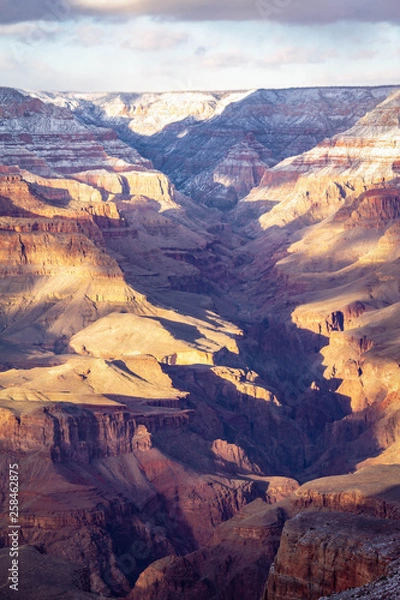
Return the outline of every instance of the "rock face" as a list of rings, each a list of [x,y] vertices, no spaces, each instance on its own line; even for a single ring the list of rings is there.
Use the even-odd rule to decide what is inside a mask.
[[[39,594],[43,599],[64,593],[90,599],[94,594],[132,599],[249,600],[268,593],[268,598],[316,598],[353,587],[356,594],[390,590],[396,581],[393,569],[399,557],[399,327],[399,215],[398,144],[399,90],[394,88],[260,91],[231,93],[101,95],[25,93],[3,88],[0,93],[0,452],[4,473],[11,455],[21,466],[21,543],[28,545],[27,560],[37,563],[36,546],[53,573],[65,564],[65,580]],[[7,531],[7,481],[1,479],[2,532]]]
[[[323,89],[259,90],[254,92],[213,94],[207,93],[148,94],[72,95],[40,95],[45,100],[72,106],[77,116],[85,123],[100,123],[114,128],[123,139],[138,149],[140,153],[151,159],[156,167],[168,175],[179,190],[198,200],[211,202],[214,194],[217,198],[217,205],[230,207],[248,191],[248,184],[236,184],[246,170],[245,180],[257,179],[265,168],[285,158],[303,153],[322,141],[350,128],[360,118],[385,99],[394,88],[353,88],[343,89],[327,88]],[[244,153],[245,161],[240,167],[236,166]],[[255,138],[249,148],[249,134]]]
[[[340,513],[318,514],[310,512],[290,520],[284,528],[278,553],[269,577],[265,600],[284,600],[301,598],[309,600],[317,600],[326,593],[339,592],[369,583],[386,574],[389,564],[400,556],[400,531],[398,521],[382,520],[344,515]]]
[[[396,581],[396,568],[400,551],[398,465],[381,469],[373,468],[361,470],[357,474],[323,479],[311,482],[299,488],[293,481],[271,479],[267,489],[267,495],[278,488],[284,488],[286,492],[276,504],[267,504],[260,498],[241,509],[233,518],[218,526],[206,547],[179,558],[163,559],[152,564],[143,572],[129,596],[129,600],[163,597],[170,598],[177,593],[184,599],[228,598],[253,597],[296,599],[310,598],[320,599],[321,594],[367,584],[365,590],[379,589],[384,582],[390,590]],[[263,582],[269,569],[268,584],[262,594]]]
[[[88,571],[78,564],[74,565],[60,559],[49,556],[34,547],[24,545],[20,550],[20,560],[24,567],[19,573],[19,579],[18,594],[22,597],[29,597],[33,595],[50,600],[55,600],[61,596],[69,600],[105,600],[105,597],[98,596],[90,593],[90,584]],[[15,597],[16,592],[8,587],[5,574],[8,572],[9,564],[8,550],[2,548],[0,552],[0,561],[2,568],[1,594],[4,600],[9,600]]]
[[[400,581],[399,572],[399,561],[394,561],[387,570],[387,574],[382,576],[374,583],[365,585],[360,588],[328,596],[333,600],[363,599],[368,600],[378,599],[381,600],[390,600],[391,598],[395,598],[398,593]],[[327,600],[325,597],[323,600]]]
[[[259,187],[253,190],[248,199],[253,200],[267,199],[280,202],[272,210],[261,219],[262,228],[266,228],[279,223],[287,223],[299,218],[315,221],[334,213],[355,192],[359,194],[371,187],[375,188],[381,183],[389,180],[396,176],[397,149],[399,141],[398,117],[400,102],[400,92],[396,90],[347,130],[321,142],[314,148],[297,156],[288,158],[266,173]]]
[[[218,527],[208,547],[183,557],[162,559],[154,563],[143,572],[129,596],[129,600],[155,600],[160,597],[168,599],[179,596],[183,600],[205,600],[209,598],[239,599],[245,595],[249,597],[259,597],[263,582],[263,574],[269,567],[277,549],[283,524],[282,514],[280,510],[267,505],[260,499],[246,506],[231,519]]]
[[[272,152],[256,140],[253,134],[249,133],[242,141],[232,147],[224,158],[218,163],[213,171],[206,170],[191,180],[190,185],[186,185],[184,189],[187,194],[196,198],[200,190],[205,190],[201,200],[206,204],[226,210],[235,206],[240,198],[244,196],[261,182],[264,175],[275,162]]]
[[[100,593],[127,593],[141,571],[154,559],[165,555],[191,551],[200,543],[206,543],[209,531],[223,520],[230,517],[245,504],[262,494],[262,489],[254,482],[214,475],[200,476],[164,455],[153,446],[152,436],[160,437],[170,430],[176,437],[188,426],[187,413],[162,407],[151,409],[137,403],[136,409],[122,410],[105,404],[93,407],[94,398],[85,400],[90,403],[83,408],[70,398],[48,399],[16,391],[8,393],[8,411],[3,410],[2,419],[5,436],[1,441],[4,469],[8,455],[24,458],[26,464],[21,467],[20,512],[21,542],[42,546],[48,554],[61,557],[68,562],[84,564],[90,573],[90,590]],[[1,542],[6,543],[6,532]]]
[[[152,170],[140,171],[125,171],[121,173],[110,172],[105,170],[95,170],[78,173],[74,176],[80,180],[101,190],[103,196],[112,200],[116,199],[129,200],[135,196],[144,196],[155,200],[160,203],[163,208],[176,208],[177,206],[174,201],[174,190],[172,185],[166,176],[161,173]]]
[[[75,119],[71,111],[48,103],[44,103],[39,99],[8,88],[0,88],[1,117],[0,134],[0,161],[2,165],[18,166],[40,175],[49,176],[56,173],[65,175],[76,171],[107,167],[124,167],[131,163],[149,167],[149,162],[142,159],[135,151],[121,143],[113,131],[92,130]],[[108,154],[108,150],[114,153]]]
[[[264,595],[264,599],[279,598],[314,598],[360,586],[366,586],[366,590],[380,587],[381,580],[391,577],[399,556],[399,542],[398,531],[400,511],[398,487],[399,470],[397,466],[362,469],[353,475],[325,478],[307,483],[296,491],[289,501],[291,507],[286,509],[287,520],[282,533],[281,543],[274,563],[271,567]]]
[[[129,454],[138,449],[142,451],[150,450],[152,446],[150,432],[166,424],[173,429],[182,427],[188,421],[188,412],[180,411],[163,414],[159,411],[148,411],[148,415],[138,415],[136,419],[134,414],[118,411],[118,406],[110,406],[108,411],[102,412],[78,410],[72,402],[71,413],[63,410],[62,405],[20,416],[14,414],[9,410],[2,410],[2,419],[3,428],[1,440],[3,450],[8,453],[40,452],[56,463],[72,460],[78,462],[89,462],[96,458]],[[19,389],[9,390],[6,397],[18,402],[29,401],[38,402],[45,398],[33,392],[22,394]],[[68,396],[60,394],[61,401],[68,402]]]

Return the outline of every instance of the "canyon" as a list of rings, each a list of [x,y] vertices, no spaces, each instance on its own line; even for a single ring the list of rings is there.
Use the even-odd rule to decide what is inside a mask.
[[[400,280],[400,87],[373,88],[335,88],[156,94],[90,94],[30,92],[0,87],[0,463],[4,475],[10,463],[19,463],[21,588],[28,597],[86,599],[181,600],[318,600],[322,598],[397,598],[400,551],[400,356],[399,352]],[[1,478],[0,599],[12,597],[6,586],[8,503],[8,480]]]

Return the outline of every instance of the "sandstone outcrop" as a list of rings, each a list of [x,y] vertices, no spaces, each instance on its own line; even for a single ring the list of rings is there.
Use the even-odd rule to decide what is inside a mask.
[[[1,124],[0,129],[0,161],[2,165],[18,166],[38,175],[51,177],[55,174],[67,175],[77,171],[104,168],[124,167],[135,163],[141,166],[150,166],[149,162],[144,160],[133,149],[121,142],[113,131],[95,128],[85,125],[77,120],[69,109],[42,100],[9,88],[1,88],[0,103]]]
[[[267,199],[279,203],[260,219],[261,226],[265,229],[274,225],[286,224],[302,218],[305,223],[310,223],[333,214],[345,203],[347,197],[367,191],[370,186],[375,187],[392,179],[396,176],[395,166],[397,158],[398,132],[398,123],[397,119],[400,103],[400,91],[394,91],[390,96],[345,132],[321,142],[308,152],[286,159],[266,173],[258,188],[253,189],[246,200],[255,201]]]
[[[317,600],[322,596],[332,592],[340,592],[367,584],[385,575],[391,562],[400,557],[400,530],[398,521],[383,520],[345,515],[341,513],[309,513],[298,516],[288,521],[284,528],[278,553],[270,572],[265,600],[285,600],[292,599]]]
[[[263,581],[277,550],[284,520],[282,509],[273,507],[258,499],[243,508],[231,519],[218,527],[207,547],[182,557],[168,557],[152,564],[142,573],[128,599],[133,600],[155,600],[160,597],[167,598],[179,597],[183,600],[204,600],[211,598],[238,600],[243,597],[259,597],[263,587]]]
[[[370,584],[338,594],[329,595],[330,600],[347,600],[351,599],[356,600],[362,599],[367,600],[390,600],[395,598],[398,593],[400,583],[399,566],[399,561],[394,561],[388,568],[385,575],[383,575],[376,581]],[[327,600],[326,597],[320,600]]]
[[[246,92],[151,94],[66,95],[60,94],[37,95],[46,100],[73,107],[76,115],[85,122],[101,124],[116,129],[120,136],[152,161],[155,167],[168,175],[179,190],[201,201],[211,200],[214,189],[219,195],[218,206],[232,206],[237,192],[229,194],[222,186],[216,188],[213,174],[219,162],[225,178],[227,163],[239,159],[251,133],[263,147],[268,165],[279,163],[282,159],[304,153],[324,140],[347,130],[376,105],[385,100],[395,88],[375,88],[265,90]],[[235,183],[241,197],[244,189]],[[249,168],[245,176],[249,182]]]
[[[212,172],[201,173],[191,181],[190,186],[185,186],[185,192],[191,196],[196,197],[200,188],[205,190],[202,200],[205,204],[226,210],[236,205],[239,199],[244,197],[255,187],[259,185],[268,169],[275,162],[271,151],[256,140],[252,134],[248,134],[242,141],[231,148],[225,158],[218,163]]]
[[[174,200],[175,193],[172,185],[168,178],[163,174],[153,170],[126,170],[122,172],[112,172],[104,170],[81,172],[74,175],[75,178],[90,185],[94,186],[96,190],[100,189],[103,195],[107,195],[105,199],[121,199],[128,200],[132,197],[137,196],[144,196],[159,202],[161,208],[164,210],[178,207]]]
[[[378,580],[382,581],[391,572],[398,559],[399,547],[398,527],[400,514],[399,477],[399,466],[392,466],[363,469],[352,475],[325,478],[307,483],[294,492],[285,507],[286,521],[277,555],[271,568],[264,596],[265,599],[284,598],[314,598],[364,585]]]
[[[3,453],[15,454],[31,452],[41,453],[56,462],[71,461],[89,463],[92,459],[131,453],[137,449],[144,451],[152,448],[150,432],[155,432],[160,427],[167,426],[174,429],[182,427],[187,424],[189,415],[187,411],[150,409],[125,412],[117,405],[107,405],[105,400],[103,411],[86,409],[74,402],[69,401],[68,394],[58,396],[60,406],[52,405],[53,397],[48,398],[45,394],[21,393],[20,389],[0,393],[1,400],[10,402],[32,402],[36,409],[27,414],[21,413],[16,414],[10,409],[1,409],[2,432],[0,441]],[[47,399],[50,408],[37,409],[37,403],[45,404]],[[94,397],[91,402],[100,401]],[[63,405],[67,405],[66,411]]]
[[[221,521],[231,517],[245,504],[262,495],[262,487],[256,481],[205,473],[201,475],[166,456],[154,446],[168,432],[177,437],[188,428],[188,414],[182,411],[159,407],[145,410],[143,406],[129,411],[99,403],[93,396],[83,407],[64,398],[62,404],[35,395],[22,397],[17,390],[14,398],[2,399],[10,408],[3,411],[4,437],[1,441],[3,463],[9,453],[21,457],[20,519],[23,543],[40,545],[48,554],[82,564],[90,571],[91,590],[100,593],[126,593],[149,562],[172,553],[186,553],[207,542],[212,531]]]

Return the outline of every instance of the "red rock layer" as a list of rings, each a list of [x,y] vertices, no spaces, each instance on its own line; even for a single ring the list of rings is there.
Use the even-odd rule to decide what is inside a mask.
[[[365,585],[386,574],[391,562],[400,557],[400,526],[398,521],[382,520],[345,515],[341,513],[311,513],[302,514],[287,522],[283,531],[279,550],[269,576],[265,600],[318,600],[321,596]]]

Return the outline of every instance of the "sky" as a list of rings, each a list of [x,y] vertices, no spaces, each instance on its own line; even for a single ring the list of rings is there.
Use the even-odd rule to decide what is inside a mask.
[[[246,89],[344,85],[383,85],[400,84],[400,0],[261,0],[0,0],[0,85],[50,91],[129,91],[242,90]]]

